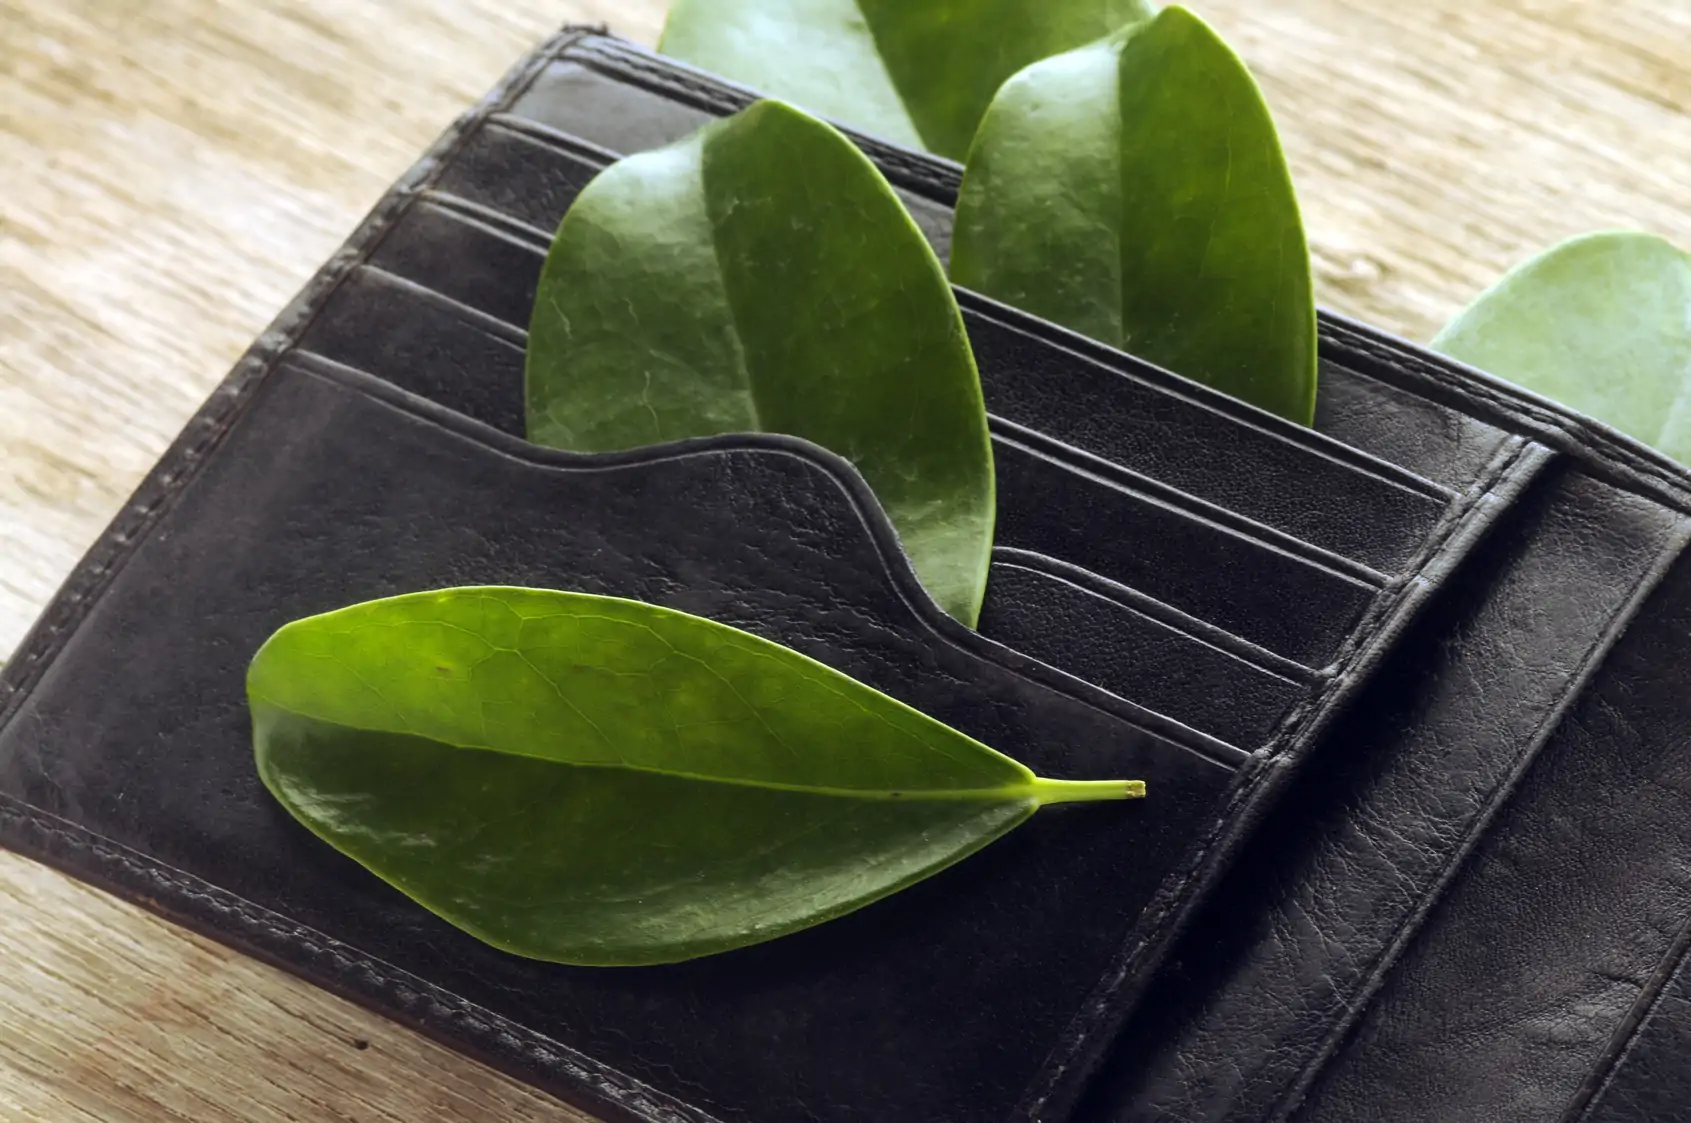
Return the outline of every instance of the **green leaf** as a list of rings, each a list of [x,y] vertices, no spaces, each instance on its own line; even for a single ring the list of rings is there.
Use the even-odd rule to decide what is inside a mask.
[[[1009,758],[795,651],[698,617],[627,600],[544,590],[488,587],[441,590],[374,601],[288,624],[265,642],[247,674],[258,770],[272,794],[309,829],[435,913],[490,944],[519,955],[581,965],[633,965],[680,961],[767,940],[855,910],[950,865],[1012,829],[1045,803],[1143,796],[1142,782],[1043,780]]]
[[[1031,66],[1010,80],[993,101],[970,153],[957,209],[951,279],[1301,423],[1312,421],[1316,386],[1316,329],[1309,256],[1294,191],[1267,106],[1244,64],[1201,19],[1172,6],[1150,20],[1103,41]]]
[[[1655,235],[1611,230],[1572,238],[1515,267],[1450,322],[1431,343],[1432,348],[1586,413],[1684,463],[1691,460],[1691,257]]]
[[[961,159],[982,115],[1000,85],[1016,71],[1040,59],[1079,46],[1154,13],[1149,0],[677,0],[672,6],[658,50],[892,142]]]
[[[995,496],[991,448],[979,379],[953,293],[932,250],[877,169],[836,130],[781,103],[765,101],[665,149],[626,158],[606,170],[585,189],[565,216],[545,264],[531,324],[527,363],[528,431],[536,443],[589,452],[616,450],[710,434],[764,430],[807,438],[854,462],[885,509],[920,579],[945,612],[973,627],[984,591],[993,534]]]

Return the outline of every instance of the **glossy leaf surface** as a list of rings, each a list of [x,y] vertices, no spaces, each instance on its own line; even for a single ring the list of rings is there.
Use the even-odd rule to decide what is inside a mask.
[[[902,145],[961,159],[993,94],[1013,73],[1038,60],[1079,46],[1153,14],[1148,0],[675,0],[659,45],[660,51],[842,123]]]
[[[1173,6],[1105,41],[1035,64],[1012,78],[992,102],[970,154],[958,204],[951,263],[952,279],[1303,424],[1313,418],[1316,381],[1316,330],[1309,255],[1293,187],[1268,109],[1244,64],[1199,18]]]
[[[994,479],[986,415],[978,375],[951,288],[930,248],[877,169],[835,129],[778,102],[762,102],[671,147],[621,160],[592,181],[565,216],[544,267],[530,329],[527,365],[528,435],[537,443],[586,452],[616,450],[711,434],[762,430],[805,437],[854,462],[884,507],[921,581],[944,610],[972,627],[984,592],[994,521]]]
[[[1432,341],[1432,348],[1586,413],[1683,462],[1691,462],[1691,256],[1653,235],[1616,231],[1575,237],[1514,268],[1464,310]]]
[[[731,627],[637,602],[567,592],[491,587],[441,590],[370,602],[288,624],[262,646],[247,675],[258,770],[269,791],[313,832],[443,918],[500,948],[525,956],[583,965],[636,965],[684,960],[765,940],[850,912],[970,855],[1025,820],[1043,803],[1142,796],[1142,783],[1042,780],[1015,761],[805,656]]]

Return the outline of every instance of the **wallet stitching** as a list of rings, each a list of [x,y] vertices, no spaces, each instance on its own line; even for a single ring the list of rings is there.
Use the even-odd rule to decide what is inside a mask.
[[[504,1038],[517,1041],[521,1056],[558,1070],[624,1109],[654,1123],[715,1123],[713,1117],[595,1059],[393,965],[377,960],[360,950],[148,856],[134,852],[77,824],[67,823],[0,792],[0,825],[9,820],[52,839],[67,852],[91,856],[100,867],[121,869],[167,891],[171,900],[196,903],[212,909],[235,928],[276,938],[282,945],[312,961],[328,961],[326,972],[349,989],[379,993],[391,1008],[418,1015],[420,1025],[431,1004],[444,1009],[458,1025],[502,1055],[511,1051],[497,1048]],[[39,848],[44,859],[53,856],[52,843]],[[375,987],[357,985],[360,976],[372,981]]]
[[[1371,338],[1360,330],[1340,323],[1323,323],[1323,334],[1336,349],[1359,355],[1417,383],[1431,383],[1440,390],[1471,403],[1477,402],[1578,455],[1582,461],[1601,469],[1616,463],[1628,480],[1625,489],[1672,507],[1680,513],[1691,513],[1691,481],[1688,470],[1597,421],[1546,401],[1542,404],[1513,396],[1530,392],[1493,383],[1493,377],[1481,371],[1461,368],[1453,359],[1447,369],[1401,349],[1386,340]]]
[[[1459,846],[1451,852],[1437,876],[1362,975],[1361,983],[1343,1000],[1343,1012],[1324,1035],[1320,1050],[1301,1066],[1296,1079],[1276,1098],[1265,1123],[1281,1123],[1294,1113],[1362,1016],[1409,944],[1451,888],[1474,851],[1486,837],[1584,689],[1656,587],[1691,540],[1691,524],[1681,519],[1660,547],[1656,559],[1631,585],[1624,600],[1589,646],[1511,766],[1468,827]]]
[[[351,236],[245,352],[199,410],[76,568],[19,648],[19,655],[0,668],[0,723],[4,723],[84,619],[98,593],[137,550],[145,534],[197,476],[209,452],[226,435],[266,378],[321,314],[331,293],[367,258],[418,191],[426,187],[469,138],[474,127],[495,110],[506,106],[553,59],[585,33],[566,29],[518,64],[480,103],[460,116],[376,204]]]
[[[1447,548],[1487,499],[1494,495],[1499,484],[1509,478],[1534,447],[1530,442],[1518,440],[1512,448],[1501,450],[1476,482],[1457,499],[1430,533],[1415,563],[1383,590],[1338,653],[1328,677],[1285,716],[1265,747],[1270,754],[1278,754],[1290,742],[1304,739],[1304,726],[1326,707],[1327,697],[1344,688],[1357,672],[1357,665],[1418,585],[1437,583],[1426,575],[1436,562],[1442,562]]]
[[[1583,1123],[1601,1103],[1602,1099],[1634,1052],[1672,985],[1685,977],[1687,968],[1691,963],[1691,918],[1687,918],[1616,1030],[1577,1091],[1571,1098],[1561,1123]]]
[[[1069,1110],[1091,1074],[1083,1070],[1073,1083],[1066,1079],[1078,1061],[1089,1070],[1095,1061],[1087,1046],[1102,1033],[1113,1038],[1112,1014],[1119,1015],[1125,997],[1122,988],[1146,971],[1145,952],[1166,941],[1170,920],[1190,907],[1191,890],[1208,874],[1214,853],[1231,851],[1218,845],[1232,827],[1239,830],[1237,808],[1261,788],[1260,777],[1274,774],[1263,766],[1298,760],[1313,741],[1320,719],[1329,718],[1337,708],[1327,702],[1367,672],[1382,653],[1376,641],[1383,636],[1388,647],[1405,629],[1392,630],[1405,613],[1419,611],[1412,591],[1428,586],[1427,570],[1445,559],[1446,550],[1497,490],[1539,446],[1516,437],[1512,447],[1500,450],[1477,481],[1457,497],[1433,531],[1409,571],[1383,589],[1342,646],[1332,669],[1280,720],[1276,731],[1241,772],[1222,810],[1201,835],[1191,858],[1147,905],[1137,935],[1115,958],[1105,975],[1059,1037],[1017,1109],[1017,1117],[1038,1120],[1061,1093]]]

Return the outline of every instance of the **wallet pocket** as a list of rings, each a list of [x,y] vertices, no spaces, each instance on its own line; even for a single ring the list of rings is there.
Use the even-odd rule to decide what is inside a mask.
[[[1665,559],[1678,558],[1641,606],[1543,746],[1531,757],[1490,822],[1341,1046],[1313,1082],[1300,1121],[1327,1123],[1352,1120],[1361,1112],[1384,1123],[1485,1118],[1504,1123],[1573,1119],[1616,1048],[1655,1000],[1682,951],[1691,905],[1691,744],[1691,557],[1682,552],[1691,523],[1679,516]]]
[[[1258,424],[1246,407],[1217,408],[1173,386],[1154,384],[1138,376],[1148,369],[1121,354],[978,295],[959,289],[958,296],[994,422],[1040,433],[1093,456],[1377,571],[1397,572],[1417,553],[1455,494],[1452,490],[1282,423]],[[374,252],[374,263],[405,276],[423,279],[447,295],[524,326],[533,300],[533,269],[504,272],[503,265],[525,239],[543,248],[574,197],[616,155],[507,113],[478,127],[432,190]],[[1218,444],[1231,450],[1226,457],[1212,454]],[[454,215],[469,224],[452,227]]]
[[[928,603],[867,489],[846,463],[804,442],[773,436],[711,438],[625,454],[585,456],[539,450],[360,374],[298,353],[283,359],[217,425],[215,456],[167,468],[137,530],[115,532],[124,554],[101,594],[34,635],[5,674],[0,726],[0,827],[13,844],[114,882],[144,868],[150,905],[205,926],[405,1020],[419,1021],[546,1086],[657,1117],[743,1121],[1005,1119],[1101,976],[1132,966],[1168,913],[1150,906],[1157,890],[1224,813],[1247,756],[970,633]],[[471,582],[533,585],[637,597],[738,625],[822,660],[1054,776],[1144,776],[1155,798],[1106,808],[1052,808],[998,844],[917,886],[846,917],[765,945],[669,967],[611,970],[546,965],[500,953],[455,930],[314,839],[263,792],[253,765],[242,673],[255,648],[284,621],[375,596]]]
[[[1067,563],[1027,551],[997,548],[979,625],[982,634],[1248,751],[1264,743],[1277,723],[1308,690],[1312,676],[1306,668],[1265,651],[1142,594]]]
[[[1645,775],[1616,776],[1615,769],[1659,749],[1658,699],[1604,697],[1646,677],[1623,671],[1628,658],[1671,657],[1664,638],[1686,622],[1691,587],[1680,575],[1657,587],[1687,538],[1685,519],[1563,463],[1534,484],[1344,713],[1193,926],[1185,954],[1138,1011],[1109,1072],[1093,1091],[1092,1110],[1121,1123],[1180,1116],[1209,1123],[1257,1123],[1261,1119],[1450,1121],[1562,1118],[1534,1085],[1560,1067],[1564,1099],[1570,1062],[1583,1074],[1594,1040],[1610,1033],[1605,1005],[1635,986],[1641,959],[1605,949],[1596,958],[1627,976],[1602,980],[1587,973],[1600,929],[1645,943],[1665,938],[1657,924],[1633,928],[1642,910],[1665,921],[1683,915],[1662,891],[1661,873],[1635,881],[1628,864],[1669,838],[1644,812],[1669,808]],[[1657,870],[1680,859],[1671,847],[1648,860]],[[1538,800],[1537,811],[1511,811],[1524,800]]]

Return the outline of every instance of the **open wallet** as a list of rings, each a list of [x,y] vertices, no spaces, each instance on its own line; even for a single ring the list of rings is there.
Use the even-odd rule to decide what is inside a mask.
[[[524,329],[550,235],[578,190],[615,158],[676,140],[756,95],[593,30],[568,29],[534,53],[423,157],[232,371],[78,567],[0,676],[0,841],[385,1013],[607,1119],[671,1123],[1009,1123],[1015,1121],[1594,1123],[1691,1118],[1691,558],[1691,473],[1597,423],[1412,346],[1324,313],[1317,425],[1304,429],[973,293],[958,292],[990,412],[998,491],[998,541],[977,633],[946,618],[920,587],[873,495],[846,461],[795,437],[732,434],[601,456],[543,450],[522,440]],[[285,621],[376,597],[466,583],[527,585],[634,597],[733,624],[822,661],[1055,777],[1142,776],[1150,797],[1109,815],[1057,806],[978,855],[860,912],[769,943],[668,967],[581,968],[525,960],[477,943],[315,839],[264,792],[253,765],[243,674],[256,647]],[[858,136],[943,257],[957,165]]]

